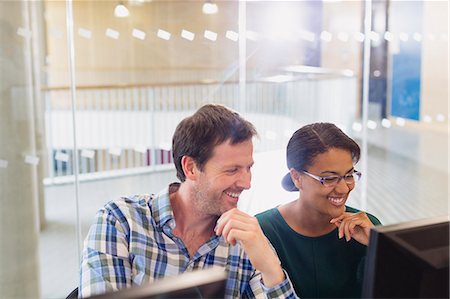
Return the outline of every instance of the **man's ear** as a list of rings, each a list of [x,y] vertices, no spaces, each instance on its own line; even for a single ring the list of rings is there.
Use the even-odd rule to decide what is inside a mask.
[[[300,190],[302,187],[302,180],[301,176],[299,172],[293,168],[291,168],[290,171],[291,178],[295,186]]]
[[[191,180],[195,180],[197,171],[196,164],[193,158],[188,156],[183,156],[181,160],[181,165],[184,173],[187,179]]]

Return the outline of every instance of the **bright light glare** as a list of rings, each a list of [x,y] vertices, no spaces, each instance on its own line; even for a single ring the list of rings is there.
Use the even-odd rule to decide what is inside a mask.
[[[205,14],[216,14],[218,12],[218,8],[217,4],[209,2],[205,2],[202,7],[202,12]]]
[[[394,36],[391,32],[387,31],[384,33],[384,36],[385,40],[390,41],[392,41],[394,38]]]
[[[172,146],[171,142],[167,141],[164,140],[159,143],[159,148],[166,151],[170,151]]]
[[[269,77],[268,77],[264,79],[264,81],[276,83],[280,83],[292,81],[293,79],[293,77],[289,75],[277,75]]]
[[[190,41],[194,40],[195,36],[195,34],[194,33],[187,30],[182,29],[181,36],[185,39]]]
[[[120,148],[110,148],[112,149],[108,149],[110,150],[108,151],[110,155],[116,156],[120,156],[122,151]]]
[[[249,30],[247,30],[246,33],[246,38],[253,41],[257,41],[259,38],[259,34],[257,32]]]
[[[92,32],[89,30],[83,28],[79,28],[78,30],[78,34],[82,37],[87,38],[85,39],[90,39],[92,36]]]
[[[436,116],[436,120],[439,122],[444,122],[445,120],[445,116],[442,114],[437,114]]]
[[[119,32],[113,29],[109,28],[107,28],[105,34],[107,36],[113,39],[118,39],[120,35]]]
[[[165,40],[169,40],[171,38],[171,34],[168,32],[164,30],[160,29],[158,29],[157,34],[158,37]]]
[[[406,122],[405,119],[399,117],[399,118],[396,119],[396,124],[399,126],[405,126]]]
[[[365,35],[364,34],[360,32],[356,32],[355,34],[354,32],[354,38],[356,41],[363,42],[365,38]]]
[[[204,33],[204,37],[209,40],[214,41],[216,41],[217,37],[217,33],[207,30],[205,30]]]
[[[388,119],[384,118],[383,120],[382,118],[381,125],[385,128],[390,128],[391,126],[391,121]]]
[[[349,37],[348,33],[344,32],[339,32],[338,35],[338,39],[342,41],[343,42],[347,42],[349,39]]]
[[[361,123],[355,122],[354,122],[352,126],[352,129],[357,132],[361,132],[362,131],[362,127]]]
[[[139,145],[135,146],[134,150],[139,153],[144,154],[147,152],[147,147],[142,145]]]
[[[371,31],[370,34],[370,38],[371,40],[376,42],[380,40],[379,34],[377,32],[373,31]]]
[[[423,119],[425,121],[423,122],[430,123],[432,122],[432,117],[429,115],[425,115]]]
[[[322,31],[320,35],[320,37],[323,41],[328,42],[330,42],[332,39],[332,34],[330,32],[326,31]]]
[[[342,74],[345,76],[350,77],[354,76],[354,72],[353,71],[349,69],[344,69],[346,70],[343,70]]]
[[[417,41],[417,42],[421,42],[422,40],[422,34],[421,34],[417,32],[416,31],[413,35],[413,39]]]
[[[129,11],[126,6],[121,3],[120,3],[115,7],[114,11],[114,15],[119,18],[127,17],[129,15]]]
[[[226,38],[230,39],[231,40],[236,42],[238,40],[239,36],[239,34],[233,31],[229,30],[226,33]]]
[[[399,35],[400,40],[404,42],[407,42],[409,39],[409,35],[407,33],[403,32],[402,31]]]
[[[304,30],[300,30],[299,33],[299,37],[302,39],[310,42],[314,42],[316,37],[314,33],[310,31]]]
[[[144,31],[134,28],[132,31],[132,36],[136,38],[141,40],[145,40],[146,34]]]
[[[287,3],[285,5],[278,3],[267,13],[271,14],[265,18],[264,27],[263,31],[264,31],[269,40],[277,41],[284,40],[289,40],[293,39],[294,33],[299,27],[298,20],[301,19],[295,9]]]
[[[377,124],[376,122],[372,120],[368,120],[367,122],[367,126],[368,128],[373,130],[377,128]]]

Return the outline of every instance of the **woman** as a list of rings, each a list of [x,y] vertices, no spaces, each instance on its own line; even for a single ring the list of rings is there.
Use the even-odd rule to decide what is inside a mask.
[[[380,223],[376,217],[345,205],[349,195],[362,174],[354,168],[360,157],[360,148],[355,142],[334,125],[329,123],[317,123],[303,126],[292,135],[287,147],[287,165],[290,172],[283,178],[282,185],[287,191],[300,191],[296,200],[256,215],[265,234],[277,251],[283,267],[287,272],[300,298],[354,298],[361,296],[361,287],[365,256],[371,227]]]

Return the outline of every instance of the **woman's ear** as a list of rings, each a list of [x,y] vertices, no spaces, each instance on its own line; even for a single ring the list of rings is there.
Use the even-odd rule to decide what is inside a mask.
[[[181,160],[181,165],[184,173],[186,177],[186,179],[192,180],[196,180],[196,173],[197,171],[196,164],[193,158],[188,156],[183,156]]]
[[[291,178],[295,186],[300,190],[302,186],[302,179],[299,172],[293,168],[291,168],[290,171]]]

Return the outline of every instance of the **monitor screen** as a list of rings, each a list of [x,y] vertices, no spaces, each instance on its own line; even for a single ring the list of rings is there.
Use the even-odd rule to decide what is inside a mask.
[[[94,299],[142,299],[146,298],[150,299],[181,298],[224,298],[227,275],[226,271],[222,268],[209,268],[211,269],[199,270],[191,272],[187,272],[177,276],[167,277],[152,283],[120,290],[90,297]]]
[[[373,228],[370,237],[366,260],[362,294],[363,298],[449,298],[449,217],[445,216],[407,222],[393,225],[379,226]]]

